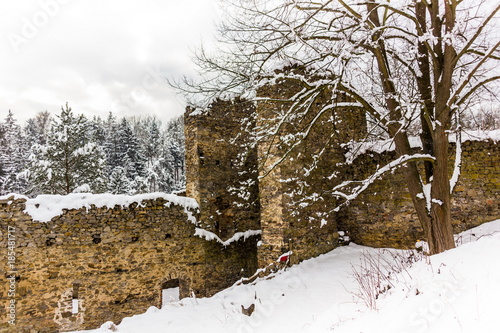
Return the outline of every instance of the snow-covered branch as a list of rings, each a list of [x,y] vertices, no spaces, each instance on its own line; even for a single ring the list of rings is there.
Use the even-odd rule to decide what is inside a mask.
[[[345,200],[344,205],[358,197],[362,193],[372,184],[378,179],[386,173],[391,171],[409,162],[420,161],[435,161],[435,157],[425,154],[416,154],[412,155],[403,155],[378,169],[366,179],[359,181],[345,181],[336,186],[332,190],[332,194]],[[340,206],[335,209],[338,211]],[[341,191],[345,189],[348,191]]]

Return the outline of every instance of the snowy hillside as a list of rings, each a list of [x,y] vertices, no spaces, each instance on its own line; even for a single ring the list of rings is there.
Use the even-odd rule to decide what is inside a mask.
[[[172,303],[160,310],[152,307],[144,314],[124,319],[120,325],[106,323],[99,329],[87,332],[118,332],[122,333],[159,332],[215,332],[219,333],[250,332],[372,332],[377,333],[456,332],[498,332],[500,288],[500,219],[461,234],[457,236],[458,248],[410,264],[401,264],[397,261],[408,257],[409,251],[375,249],[351,244],[278,273],[271,278],[259,280],[251,285],[238,285],[225,290],[210,298],[200,299],[186,299]],[[383,271],[383,267],[388,265],[401,271],[398,275],[394,271],[388,281],[383,275],[380,289],[389,289],[380,295],[370,310],[366,296],[362,298],[356,296],[367,290],[359,287],[354,275],[363,273],[362,267],[371,268],[371,273],[361,279],[373,277],[374,267]],[[249,316],[242,314],[242,307],[247,308],[255,303],[255,311]],[[422,258],[418,254],[413,259]],[[404,259],[405,263],[414,260]]]

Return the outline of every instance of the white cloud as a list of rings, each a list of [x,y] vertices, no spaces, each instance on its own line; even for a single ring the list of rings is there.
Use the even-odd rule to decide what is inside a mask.
[[[61,105],[68,101],[74,112],[105,116],[110,110],[119,115],[155,114],[165,119],[183,113],[184,105],[161,77],[167,75],[177,75],[191,71],[190,50],[197,47],[202,40],[209,40],[214,30],[213,24],[217,17],[214,0],[119,0],[97,1],[69,0],[25,0],[17,2],[0,2],[0,117],[4,118],[10,108],[18,119],[24,120],[43,110],[58,113]]]

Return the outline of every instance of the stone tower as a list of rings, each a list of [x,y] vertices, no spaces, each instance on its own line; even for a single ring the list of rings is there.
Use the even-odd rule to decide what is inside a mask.
[[[346,98],[342,95],[332,98],[332,90],[326,86],[316,93],[306,97],[308,108],[295,108],[292,117],[288,111],[293,104],[291,98],[305,88],[295,76],[304,76],[313,81],[323,79],[308,77],[307,71],[303,68],[295,66],[283,70],[283,79],[279,82],[262,86],[257,93],[257,133],[261,133],[258,148],[260,182],[259,189],[261,204],[261,217],[262,239],[259,249],[259,265],[263,266],[287,251],[293,251],[291,258],[293,263],[327,252],[338,246],[337,217],[335,210],[338,201],[332,196],[331,189],[342,180],[338,164],[345,161],[340,143],[366,136],[366,123],[364,111],[359,107],[345,107]],[[325,108],[328,104],[334,107]]]
[[[240,99],[228,101],[217,100],[205,110],[187,109],[185,120],[186,152],[186,196],[196,199],[200,208],[200,227],[214,234],[223,242],[238,240],[222,246],[219,242],[208,242],[206,246],[207,260],[213,260],[214,271],[211,279],[209,271],[207,282],[214,284],[214,290],[218,289],[225,282],[216,280],[225,279],[227,285],[246,275],[253,274],[257,268],[257,250],[258,232],[260,230],[257,161],[257,152],[250,132],[254,125],[255,108],[252,102]],[[253,236],[247,238],[249,230]]]

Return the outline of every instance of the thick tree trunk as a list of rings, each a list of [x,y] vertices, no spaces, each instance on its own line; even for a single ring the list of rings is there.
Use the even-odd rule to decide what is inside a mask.
[[[423,197],[424,188],[416,162],[412,161],[405,166],[405,175],[407,186],[420,222],[426,235],[431,254],[436,254],[455,247],[451,225],[450,207],[451,199],[448,170],[448,141],[446,130],[450,125],[451,114],[447,105],[452,85],[452,81],[454,49],[449,45],[444,45],[444,52],[441,43],[435,43],[434,50],[435,66],[434,70],[435,104],[432,99],[430,67],[427,47],[423,44],[417,46],[422,54],[419,59],[419,66],[423,73],[418,81],[418,85],[423,103],[421,111],[423,152],[436,158],[432,165],[425,161],[426,181],[431,184],[431,204],[429,209],[427,202]],[[394,139],[398,156],[412,155],[407,132],[402,128],[400,120],[404,119],[399,102],[394,96],[398,96],[390,68],[384,41],[378,32],[372,35],[372,40],[378,46],[372,50],[376,59],[383,89],[386,96],[386,102],[391,122],[388,126],[389,133]],[[439,8],[437,0],[433,0],[430,12],[434,36],[441,38],[442,23],[439,17]],[[374,27],[380,27],[380,22],[375,3],[370,1],[366,4],[369,14],[369,19]],[[426,31],[425,24],[426,20],[425,7],[421,2],[416,7],[418,21],[422,26],[422,34]],[[453,30],[454,7],[448,3],[445,11],[447,19],[446,32]]]
[[[450,188],[448,174],[448,144],[445,131],[441,131],[442,135],[437,135],[434,147],[436,159],[434,163],[434,172],[431,184],[431,206],[430,213],[427,207],[427,202],[421,195],[423,191],[418,168],[415,162],[409,162],[404,170],[407,186],[420,223],[424,231],[429,247],[430,254],[436,254],[455,247],[451,222],[451,201]]]
[[[432,127],[431,122],[434,115],[434,105],[432,93],[430,59],[427,47],[423,39],[420,39],[417,44],[418,52],[418,65],[421,75],[416,78],[416,81],[420,96],[423,102],[420,113],[421,129],[420,137],[422,142],[423,153],[425,154],[434,155],[433,146]],[[418,31],[419,36],[423,37],[427,32],[427,9],[425,4],[421,1],[417,1],[415,10],[419,28]],[[425,175],[425,181],[429,183],[433,173],[433,162],[429,161],[424,161]]]
[[[449,148],[448,138],[444,129],[439,125],[435,132],[434,149],[436,158],[431,190],[431,226],[428,238],[431,254],[442,252],[455,247],[451,222],[451,199],[449,179],[449,175],[448,146]]]

